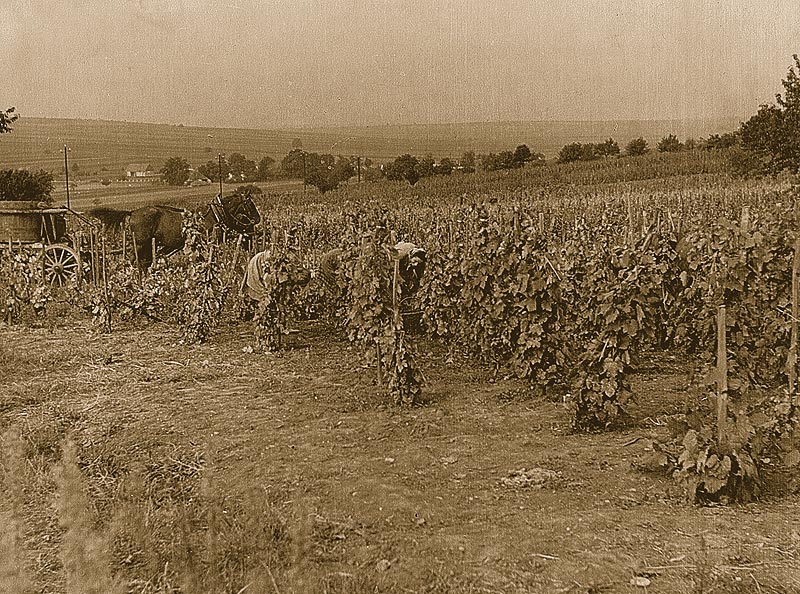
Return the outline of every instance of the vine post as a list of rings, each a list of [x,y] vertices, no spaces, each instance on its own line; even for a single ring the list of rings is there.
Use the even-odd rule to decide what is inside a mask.
[[[142,283],[142,277],[138,249],[137,250],[136,236],[135,232],[131,229],[131,239],[133,247],[133,251],[136,268],[136,272],[135,272],[138,285],[141,289]]]
[[[101,239],[101,258],[99,262],[102,267],[102,275],[104,295],[105,319],[107,333],[112,333],[111,310],[111,306],[109,292],[109,285],[107,273],[107,264],[106,239],[104,233]],[[82,272],[79,268],[79,277]]]
[[[375,341],[376,351],[376,360],[377,364],[376,373],[377,385],[382,388],[383,384],[382,359],[382,355],[380,343],[380,339],[376,337]]]
[[[79,248],[76,251],[77,268],[78,272],[76,279],[77,288],[81,289],[83,282],[83,263]],[[81,246],[83,237],[82,233],[78,230],[74,235],[74,246]]]
[[[797,395],[796,386],[797,362],[798,324],[798,317],[800,314],[800,238],[795,240],[792,274],[792,291],[791,324],[790,345],[787,362],[788,392],[793,407],[797,407],[800,403]]]
[[[717,319],[717,433],[718,447],[721,447],[725,440],[727,417],[727,403],[728,393],[727,370],[726,316],[726,309],[725,305],[721,305],[718,310]]]

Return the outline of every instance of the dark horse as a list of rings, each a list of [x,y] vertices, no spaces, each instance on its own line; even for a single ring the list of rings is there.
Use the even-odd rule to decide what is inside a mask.
[[[133,235],[139,267],[146,268],[151,265],[154,257],[152,249],[154,239],[157,248],[168,254],[182,249],[184,245],[183,226],[183,210],[165,205],[143,207],[132,211],[114,211],[110,209],[94,209],[87,213],[107,224],[112,223],[112,217],[122,212],[127,215],[128,227]],[[234,236],[240,234],[246,238],[250,238],[261,218],[249,191],[242,192],[238,192],[222,197],[218,194],[202,213],[207,232],[215,231],[219,239],[226,233]]]

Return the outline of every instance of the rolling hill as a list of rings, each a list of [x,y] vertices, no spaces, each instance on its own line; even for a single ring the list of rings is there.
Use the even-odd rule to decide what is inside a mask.
[[[229,154],[236,151],[256,161],[267,154],[278,161],[299,141],[307,151],[368,157],[374,160],[388,160],[404,153],[419,155],[431,154],[437,158],[448,156],[457,158],[468,150],[484,153],[512,149],[522,143],[553,158],[562,146],[571,142],[599,142],[612,136],[623,147],[630,139],[643,136],[652,146],[666,134],[676,134],[681,140],[734,130],[740,122],[732,118],[707,120],[662,121],[534,122],[497,122],[426,125],[396,125],[341,128],[310,128],[271,130],[214,128],[112,121],[22,117],[15,125],[12,133],[0,136],[0,167],[44,168],[60,176],[64,165],[63,146],[68,144],[70,168],[82,176],[121,177],[127,164],[148,162],[157,170],[168,157],[185,157],[194,167],[216,158],[217,153]]]

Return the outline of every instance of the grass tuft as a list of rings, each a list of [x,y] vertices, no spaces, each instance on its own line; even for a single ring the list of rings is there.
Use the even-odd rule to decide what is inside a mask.
[[[24,472],[24,456],[25,446],[17,428],[11,428],[3,435],[2,442],[3,457],[2,462],[2,473],[0,483],[2,498],[0,502],[0,540],[0,594],[25,594],[33,591],[33,584],[25,565],[24,526],[22,520],[24,516],[24,494],[23,490]]]
[[[107,538],[102,532],[94,529],[89,509],[89,500],[84,479],[78,465],[78,457],[77,448],[70,438],[63,443],[62,461],[55,469],[55,476],[57,487],[57,504],[60,522],[65,531],[63,536],[61,555],[65,574],[67,594],[122,594],[123,590],[120,583],[111,573],[111,562]]]

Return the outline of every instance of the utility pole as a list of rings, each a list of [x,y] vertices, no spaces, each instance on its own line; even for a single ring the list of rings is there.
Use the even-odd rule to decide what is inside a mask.
[[[361,156],[357,157],[357,165],[358,183],[362,182],[361,181]]]
[[[69,186],[68,165],[67,153],[68,149],[66,143],[64,146],[64,158],[65,168],[66,190],[66,206],[69,210],[70,206]]]
[[[222,154],[218,152],[218,165],[219,187],[219,192],[220,200],[222,199],[223,193],[222,167]]]

